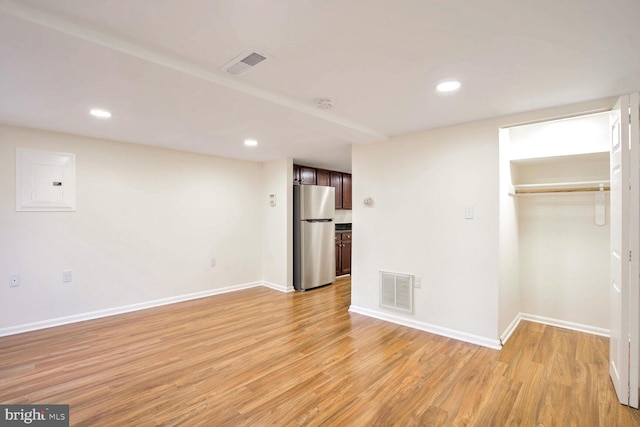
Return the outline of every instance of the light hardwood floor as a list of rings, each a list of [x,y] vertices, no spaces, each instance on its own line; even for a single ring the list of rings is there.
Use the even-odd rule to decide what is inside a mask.
[[[501,426],[640,426],[640,412],[618,404],[607,371],[608,339],[523,321],[501,352],[349,313],[350,282],[347,277],[330,286],[303,293],[285,294],[266,288],[256,288],[133,313],[0,338],[0,404],[27,403],[70,404],[71,425],[108,426],[184,425],[189,426],[280,426],[303,425],[344,426],[446,426],[450,425]]]

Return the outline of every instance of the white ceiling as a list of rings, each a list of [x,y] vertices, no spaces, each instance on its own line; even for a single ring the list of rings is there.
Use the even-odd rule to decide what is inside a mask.
[[[350,171],[350,145],[374,142],[396,135],[485,118],[606,97],[640,90],[640,1],[636,0],[273,0],[0,0],[0,122],[263,162],[288,156],[303,164]],[[220,70],[225,63],[253,48],[273,57],[239,77]],[[434,92],[435,84],[447,78],[457,78],[464,84],[458,93],[443,96]],[[111,120],[97,120],[87,114],[91,107],[103,107],[114,113]],[[314,105],[317,98],[330,98],[336,103],[332,110],[320,110]],[[241,144],[246,137],[258,138],[260,146],[250,149]]]

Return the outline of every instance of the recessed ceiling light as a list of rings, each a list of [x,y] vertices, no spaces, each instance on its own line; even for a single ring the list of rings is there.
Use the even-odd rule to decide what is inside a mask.
[[[456,91],[457,90],[461,87],[461,83],[459,81],[455,80],[447,80],[449,81],[444,81],[440,83],[436,86],[436,90],[443,93]]]
[[[245,146],[254,147],[258,145],[258,141],[254,139],[246,139],[245,138],[244,143]]]
[[[91,115],[98,118],[105,119],[109,118],[113,115],[109,111],[101,109],[91,109],[90,112]]]

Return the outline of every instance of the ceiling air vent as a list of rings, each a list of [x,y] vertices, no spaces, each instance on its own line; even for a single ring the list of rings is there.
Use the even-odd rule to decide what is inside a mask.
[[[222,67],[223,70],[235,75],[239,75],[244,73],[252,68],[256,65],[268,59],[270,56],[254,51],[249,51],[237,57]]]

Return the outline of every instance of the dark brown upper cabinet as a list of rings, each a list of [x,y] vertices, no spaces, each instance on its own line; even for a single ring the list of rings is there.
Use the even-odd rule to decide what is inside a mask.
[[[317,185],[316,176],[316,169],[304,166],[300,166],[300,179],[299,183],[305,185]]]
[[[299,166],[294,164],[293,167],[293,180],[294,184],[299,184],[300,182],[300,168]]]
[[[347,173],[313,168],[294,164],[293,168],[294,184],[309,185],[317,185],[330,186],[335,188],[335,209],[352,209],[352,175]]]
[[[325,186],[331,186],[331,172],[327,170],[317,169],[316,174],[316,185]]]
[[[343,173],[342,180],[342,208],[348,210],[352,209],[352,175],[350,174]]]
[[[339,172],[332,171],[330,174],[330,185],[335,188],[335,209],[343,209],[343,173]]]

